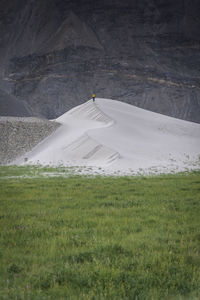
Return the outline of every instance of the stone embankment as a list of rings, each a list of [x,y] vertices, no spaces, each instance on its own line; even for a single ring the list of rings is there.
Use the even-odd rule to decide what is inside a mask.
[[[10,163],[30,150],[40,142],[56,130],[60,125],[59,123],[53,121],[49,121],[44,119],[29,117],[0,117],[0,165],[5,165]]]

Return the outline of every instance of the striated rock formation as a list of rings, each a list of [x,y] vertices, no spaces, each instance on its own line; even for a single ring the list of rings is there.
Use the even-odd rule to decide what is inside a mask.
[[[3,87],[9,90],[9,94],[26,103],[31,109],[33,115],[54,118],[91,97],[94,90],[98,97],[113,98],[139,106],[153,111],[196,122],[200,122],[200,71],[199,67],[200,55],[200,18],[200,4],[198,0],[191,1],[187,0],[129,0],[125,1],[117,0],[84,0],[67,1],[61,0],[6,0],[2,0],[0,6],[1,33],[0,50],[1,78]]]

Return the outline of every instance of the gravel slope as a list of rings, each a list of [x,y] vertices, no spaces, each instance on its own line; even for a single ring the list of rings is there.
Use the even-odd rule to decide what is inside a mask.
[[[9,163],[13,161],[13,160],[29,151],[40,142],[43,140],[53,132],[59,127],[59,123],[42,119],[30,117],[0,117],[0,165],[4,165]]]

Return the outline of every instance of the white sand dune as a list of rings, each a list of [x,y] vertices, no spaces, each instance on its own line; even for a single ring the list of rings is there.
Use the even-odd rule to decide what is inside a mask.
[[[138,173],[144,173],[180,171],[200,168],[200,124],[184,121],[148,111],[134,106],[117,101],[97,98],[94,104],[91,100],[73,109],[59,117],[56,121],[62,124],[51,136],[47,138],[26,155],[26,164],[37,164],[59,166],[57,165],[70,166],[89,166],[98,169],[107,174],[112,174],[118,172],[121,174]],[[24,156],[17,163],[24,164]]]

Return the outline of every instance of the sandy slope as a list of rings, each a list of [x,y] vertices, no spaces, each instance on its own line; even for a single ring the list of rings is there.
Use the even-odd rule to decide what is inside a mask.
[[[124,173],[163,172],[176,171],[199,168],[200,142],[200,124],[193,123],[169,117],[148,111],[117,101],[105,99],[97,99],[94,104],[91,100],[73,109],[59,117],[56,121],[61,123],[62,125],[59,129],[41,143],[31,152],[26,155],[28,159],[27,163],[38,163],[46,165],[87,166],[92,166],[101,171],[98,172],[113,173],[117,172]],[[24,158],[17,162],[23,164]]]

